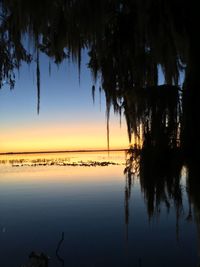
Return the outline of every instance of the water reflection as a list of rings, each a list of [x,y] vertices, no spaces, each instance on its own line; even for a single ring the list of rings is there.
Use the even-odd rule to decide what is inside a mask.
[[[195,180],[196,171],[193,166],[184,165],[185,163],[181,158],[178,150],[168,156],[164,153],[162,158],[153,150],[133,148],[127,156],[126,166],[122,165],[110,165],[105,168],[99,166],[89,168],[66,166],[39,166],[35,168],[27,166],[16,168],[1,165],[0,182],[0,210],[1,218],[0,222],[2,229],[0,247],[2,253],[0,260],[2,266],[20,266],[32,251],[39,256],[42,252],[50,258],[49,267],[66,266],[197,266],[197,238],[195,224],[199,236],[199,222],[200,218],[199,205],[198,184]],[[124,154],[119,155],[111,155],[109,160],[115,162],[124,161]],[[107,161],[108,155],[99,155]],[[123,169],[125,169],[125,184],[123,177]],[[157,167],[155,159],[160,163]],[[97,159],[93,156],[94,161]]]
[[[179,148],[173,149],[163,149],[162,147],[152,146],[144,146],[139,152],[137,148],[130,148],[127,154],[125,173],[126,177],[125,198],[125,221],[128,227],[130,213],[129,204],[132,187],[134,183],[134,180],[139,178],[141,189],[147,210],[147,213],[150,221],[159,215],[165,206],[167,213],[169,213],[171,208],[175,207],[176,217],[176,235],[177,241],[180,241],[179,234],[179,223],[181,218],[188,222],[194,221],[197,227],[198,237],[198,242],[200,242],[200,206],[199,189],[200,187],[197,163],[193,161],[185,161]],[[185,203],[187,200],[187,212],[185,209]]]
[[[64,259],[59,255],[59,251],[62,244],[64,240],[64,232],[62,232],[62,235],[60,240],[57,246],[56,251],[56,256],[57,258],[60,262],[62,266],[66,265],[64,263]]]

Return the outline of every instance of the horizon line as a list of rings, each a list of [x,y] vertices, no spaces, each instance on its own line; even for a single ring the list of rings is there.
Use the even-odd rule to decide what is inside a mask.
[[[122,148],[120,149],[89,149],[73,150],[58,150],[42,151],[32,151],[16,152],[0,152],[0,155],[9,155],[26,154],[42,154],[65,153],[76,153],[97,152],[115,152],[126,151],[129,149],[127,148]]]

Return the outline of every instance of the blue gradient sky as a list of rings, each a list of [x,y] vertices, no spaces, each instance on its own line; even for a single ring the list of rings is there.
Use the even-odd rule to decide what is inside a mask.
[[[15,89],[11,91],[6,84],[0,91],[0,152],[33,151],[76,149],[106,148],[107,144],[106,137],[105,99],[103,91],[101,98],[101,108],[100,103],[98,85],[95,95],[95,103],[93,103],[91,90],[93,83],[90,71],[85,64],[89,61],[85,52],[82,59],[81,78],[79,83],[77,66],[71,62],[67,61],[63,62],[59,67],[52,63],[51,66],[51,74],[49,77],[49,61],[47,57],[42,54],[40,59],[41,77],[41,95],[40,114],[37,116],[37,100],[36,77],[36,65],[32,63],[29,67],[24,64],[16,76],[16,82]],[[124,118],[120,129],[119,116],[114,116],[112,111],[110,126],[111,148],[119,148],[129,146],[126,130]]]

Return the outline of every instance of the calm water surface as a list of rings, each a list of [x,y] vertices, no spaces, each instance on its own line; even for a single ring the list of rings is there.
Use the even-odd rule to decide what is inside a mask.
[[[27,262],[30,251],[43,252],[50,257],[49,266],[53,267],[64,266],[74,267],[79,266],[143,266],[153,266],[158,267],[163,266],[197,266],[198,260],[198,239],[196,222],[186,220],[189,207],[185,186],[184,171],[182,176],[183,198],[183,207],[178,222],[173,202],[169,211],[162,204],[158,213],[150,219],[147,213],[146,201],[141,191],[139,178],[134,179],[129,200],[127,196],[126,178],[123,173],[125,156],[123,152],[119,153],[100,153],[64,154],[1,156],[0,173],[0,267],[17,267]],[[84,167],[80,166],[70,166],[63,163],[87,162],[88,160],[98,162],[107,161],[117,163],[116,165]],[[59,251],[55,252],[64,232],[64,239],[60,245]],[[35,162],[46,162],[45,166],[37,164],[34,166]]]

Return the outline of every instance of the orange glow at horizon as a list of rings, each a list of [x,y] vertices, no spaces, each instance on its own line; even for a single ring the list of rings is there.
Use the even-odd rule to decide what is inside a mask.
[[[0,175],[0,184],[10,184],[17,183],[17,184],[26,182],[27,183],[42,183],[46,182],[50,183],[56,183],[61,182],[77,184],[80,183],[102,182],[108,181],[108,176],[110,180],[116,180],[117,175],[116,174],[120,171],[123,175],[124,166],[120,165],[116,166],[100,167],[93,167],[89,168],[79,167],[51,167],[53,166],[47,167],[39,167],[35,168],[31,167],[26,167],[21,170],[15,168],[9,169],[9,172],[3,171]],[[121,181],[121,177],[119,177],[119,181]]]
[[[107,149],[106,129],[106,125],[97,123],[87,124],[82,124],[76,125],[61,125],[57,124],[53,126],[45,125],[39,127],[29,126],[19,127],[14,130],[3,130],[0,134],[1,143],[0,150],[1,153],[10,152],[47,151],[54,150],[68,150],[91,149]],[[115,122],[110,124],[110,149],[121,148],[127,148],[129,145],[126,127],[124,126],[120,128],[119,124]]]

